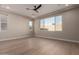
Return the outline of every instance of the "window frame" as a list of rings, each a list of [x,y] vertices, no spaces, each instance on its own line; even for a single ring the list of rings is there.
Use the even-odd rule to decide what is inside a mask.
[[[39,21],[40,25],[40,30],[46,30],[44,29],[45,28],[41,29],[41,20],[44,20],[50,18],[54,18],[52,17],[56,18],[54,20],[55,24],[54,25],[54,30],[51,31],[56,32],[61,32],[63,29],[63,19],[62,15],[56,15],[56,16],[45,18],[44,18]],[[56,19],[57,21],[56,17],[61,17],[61,30],[57,30],[56,27],[57,27],[56,24],[57,24]],[[49,31],[48,28],[47,31]],[[44,25],[45,25],[45,24],[44,23]]]
[[[0,32],[4,32],[7,31],[8,26],[7,15],[0,14]],[[3,24],[7,24],[5,26]],[[2,29],[2,25],[4,26]],[[1,19],[4,18],[3,20]],[[5,28],[5,29],[4,30],[4,28]]]
[[[29,20],[29,29],[32,30],[33,28],[33,21],[31,20]],[[31,23],[31,24],[30,25],[30,23]]]

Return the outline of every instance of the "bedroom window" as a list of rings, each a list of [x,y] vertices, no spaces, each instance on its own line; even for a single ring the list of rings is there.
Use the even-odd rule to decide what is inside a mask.
[[[56,16],[52,17],[43,19],[40,20],[40,30],[41,30],[54,31],[62,31],[62,16]]]
[[[29,29],[32,29],[33,24],[32,21],[29,21]]]
[[[3,32],[7,30],[7,16],[5,15],[1,15],[0,13],[0,32]]]

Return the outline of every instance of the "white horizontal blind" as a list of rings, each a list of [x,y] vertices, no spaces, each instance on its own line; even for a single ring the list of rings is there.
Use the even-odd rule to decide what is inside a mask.
[[[0,14],[0,32],[3,32],[7,30],[7,16],[2,14]]]

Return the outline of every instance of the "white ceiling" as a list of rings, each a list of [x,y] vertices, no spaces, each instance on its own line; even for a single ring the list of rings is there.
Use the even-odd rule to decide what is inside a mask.
[[[60,9],[68,7],[68,6],[66,6],[65,4],[42,4],[42,7],[38,10],[39,11],[39,13],[36,13],[35,11],[32,10],[26,10],[26,8],[30,8],[31,9],[35,8],[33,7],[35,4],[0,4],[0,10],[8,11],[8,12],[14,12],[14,13],[20,14],[20,15],[23,15],[23,16],[29,16],[29,17],[35,18],[36,17],[52,12]],[[70,6],[70,5],[69,6]]]

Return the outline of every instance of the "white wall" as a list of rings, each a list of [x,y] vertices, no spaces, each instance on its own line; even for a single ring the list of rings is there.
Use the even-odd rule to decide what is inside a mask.
[[[5,14],[9,15],[8,16],[7,20],[8,22],[8,27],[6,32],[0,32],[0,40],[4,40],[5,38],[5,40],[19,38],[26,37],[30,36],[31,32],[29,30],[29,25],[28,27],[29,23],[28,25],[29,19],[25,18],[25,17],[14,14],[8,13],[3,12],[3,13],[1,12],[3,11],[0,11],[2,14]]]
[[[53,38],[51,39],[58,38],[56,39],[66,40],[64,41],[68,40],[75,41],[79,41],[79,9],[73,9],[75,10],[68,11],[58,15],[62,15],[63,19],[63,31],[61,32],[52,32],[40,30],[39,25],[39,21],[41,20],[37,19],[35,21],[35,36],[42,37],[46,37],[44,38],[48,37],[46,38]]]

